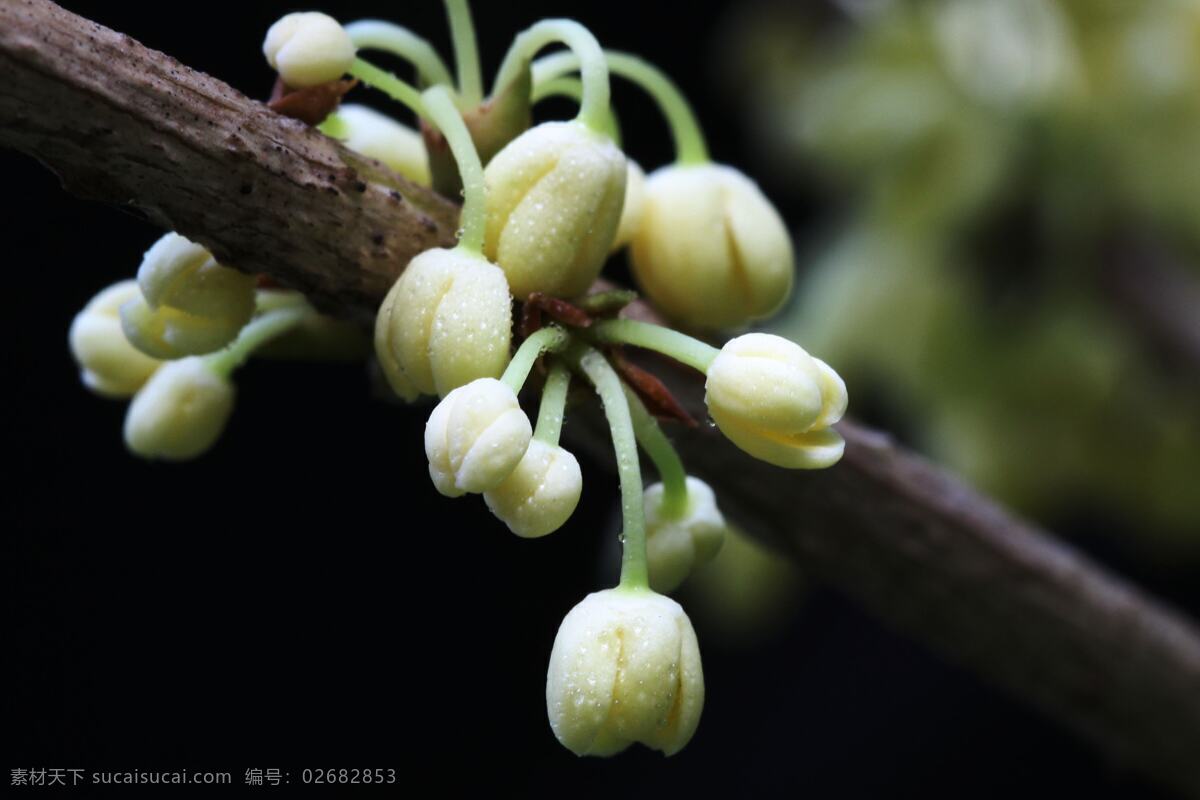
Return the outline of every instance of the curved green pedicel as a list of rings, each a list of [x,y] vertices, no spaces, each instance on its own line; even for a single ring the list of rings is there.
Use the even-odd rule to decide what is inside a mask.
[[[445,63],[428,41],[405,27],[381,20],[363,19],[348,24],[343,27],[358,50],[379,50],[403,58],[414,66],[421,81],[428,85],[442,85],[453,86],[454,81]]]
[[[571,77],[559,77],[541,83],[533,88],[531,99],[534,104],[553,96],[563,96],[581,102],[583,94],[583,84],[579,79]],[[604,132],[620,148],[622,140],[619,122],[614,109],[610,103],[605,116]]]
[[[461,214],[461,233],[458,248],[481,257],[486,227],[486,192],[482,165],[470,133],[451,96],[449,89],[442,85],[427,90],[420,97],[428,116],[447,140],[463,181],[464,201]]]
[[[250,358],[257,349],[294,328],[317,312],[300,297],[293,302],[278,303],[257,316],[243,327],[235,341],[224,349],[202,357],[206,366],[216,374],[227,378]]]
[[[625,390],[637,442],[655,465],[664,487],[662,503],[660,513],[663,518],[674,519],[682,517],[687,510],[688,502],[687,476],[683,463],[675,449],[654,418],[648,411],[638,396],[626,385]]]
[[[464,108],[476,108],[483,101],[483,84],[477,42],[472,18],[467,0],[444,0],[450,24],[458,78],[458,89]]]
[[[668,356],[703,373],[707,373],[708,368],[721,350],[697,339],[669,328],[635,320],[623,319],[601,321],[588,328],[586,334],[588,338],[598,343],[625,344],[652,350]]]
[[[623,525],[620,588],[628,590],[647,590],[649,586],[645,534],[644,493],[633,423],[622,382],[613,367],[599,351],[576,341],[564,353],[564,357],[585,374],[594,386],[601,400],[610,429],[615,451],[621,492]]]
[[[570,338],[564,330],[553,325],[541,329],[527,337],[514,355],[500,379],[504,383],[516,394],[520,392],[536,360],[544,352],[555,352],[565,347]]]
[[[561,361],[556,359],[551,364],[543,389],[533,438],[546,444],[554,446],[558,444],[565,413],[565,407],[570,381],[570,372]]]
[[[706,142],[694,112],[678,87],[666,74],[650,63],[634,55],[606,49],[604,56],[610,72],[638,84],[653,98],[663,112],[671,129],[676,148],[676,162],[680,164],[702,164],[710,161]],[[558,78],[580,68],[580,62],[574,52],[554,54],[537,60],[532,66],[532,77],[535,88],[541,84]]]
[[[356,58],[348,73],[368,86],[383,92],[392,99],[403,104],[419,116],[425,117],[426,113],[421,100],[421,92],[415,87],[391,73],[377,67],[361,58]]]
[[[603,133],[606,110],[610,103],[608,69],[603,52],[594,36],[583,26],[571,20],[553,19],[540,21],[524,31],[515,38],[502,63],[493,86],[492,95],[497,96],[514,80],[538,50],[551,43],[560,42],[568,46],[576,58],[583,85],[583,95],[577,120],[598,133]]]

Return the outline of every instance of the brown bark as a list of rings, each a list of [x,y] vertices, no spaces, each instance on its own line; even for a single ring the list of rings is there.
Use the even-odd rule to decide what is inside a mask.
[[[436,195],[413,185],[376,162],[356,156],[302,123],[279,115],[227,86],[131,39],[45,2],[0,1],[0,144],[34,155],[58,174],[68,192],[139,210],[155,223],[202,243],[222,262],[252,272],[262,272],[306,293],[324,308],[367,318],[410,257],[428,247],[453,242],[458,208]]]
[[[1122,761],[1197,797],[1200,792],[1200,636],[1178,615],[876,432],[846,422],[847,453],[838,467],[814,473],[781,471],[745,456],[706,426],[678,437],[689,467],[713,484],[730,516],[792,555],[811,573],[855,597],[864,607],[1048,713]],[[223,261],[249,271],[267,273],[347,315],[369,318],[401,265],[423,248],[453,240],[455,208],[352,155],[299,123],[277,116],[216,80],[189,70],[171,59],[41,0],[0,0],[0,143],[29,153],[53,168],[75,194],[141,209],[154,221],[204,243]],[[606,438],[584,423],[568,426],[578,446],[607,451]],[[700,382],[686,379],[672,382],[681,396],[700,397]]]

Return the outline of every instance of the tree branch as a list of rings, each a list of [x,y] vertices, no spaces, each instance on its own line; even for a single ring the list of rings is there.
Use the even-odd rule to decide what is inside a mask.
[[[282,117],[217,80],[193,71],[167,56],[47,2],[6,0],[0,4],[0,144],[31,154],[58,173],[66,189],[80,196],[140,210],[153,222],[200,242],[222,262],[252,273],[266,273],[303,292],[322,308],[367,319],[409,258],[426,248],[453,242],[458,213],[455,205],[391,172],[376,162],[359,157],[302,123]]]
[[[1120,760],[1200,798],[1200,637],[1184,619],[881,435],[846,422],[847,456],[833,469],[812,473],[783,471],[746,457],[709,428],[681,436],[681,448],[693,469],[715,486],[730,516],[795,557],[809,573],[842,589],[871,611],[1035,705]],[[4,0],[0,6],[0,143],[36,156],[57,172],[70,192],[140,210],[152,220],[201,242],[227,264],[270,275],[307,293],[326,308],[368,320],[403,263],[424,248],[453,241],[455,207],[352,154],[299,123],[278,116],[213,79],[42,0]],[[569,428],[579,446],[608,451],[607,440],[582,423]],[[701,389],[694,376],[675,381],[698,399]]]

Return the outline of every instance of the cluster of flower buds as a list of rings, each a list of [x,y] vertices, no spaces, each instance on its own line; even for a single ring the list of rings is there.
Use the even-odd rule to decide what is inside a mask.
[[[846,389],[834,371],[790,341],[748,333],[718,349],[672,329],[620,317],[631,292],[588,293],[610,254],[629,244],[634,274],[648,295],[669,317],[696,328],[735,328],[772,313],[787,297],[792,281],[792,247],[780,217],[748,177],[710,161],[697,122],[673,83],[641,59],[602,50],[590,32],[571,20],[543,20],[516,37],[497,74],[491,97],[485,99],[466,0],[447,0],[459,70],[456,82],[429,43],[400,26],[369,20],[343,27],[323,13],[290,14],[271,27],[262,49],[287,89],[303,90],[351,76],[406,105],[419,116],[426,140],[448,144],[464,197],[458,246],[428,250],[410,259],[379,308],[374,331],[374,353],[391,388],[408,402],[427,394],[440,398],[425,425],[425,449],[432,482],[447,497],[480,494],[488,507],[517,537],[542,537],[564,526],[580,500],[583,476],[575,456],[558,444],[573,374],[587,380],[599,396],[612,435],[622,495],[622,566],[619,586],[589,595],[564,618],[551,654],[545,694],[552,730],[563,744],[577,754],[611,755],[636,742],[672,755],[691,740],[703,707],[704,683],[696,638],[684,609],[666,596],[720,549],[728,529],[711,487],[687,473],[654,414],[687,416],[665,387],[619,354],[624,346],[655,350],[707,374],[706,400],[711,417],[733,443],[755,457],[792,469],[824,467],[838,461],[843,443],[830,427],[846,409]],[[87,384],[103,394],[133,396],[125,436],[133,451],[157,458],[190,458],[209,447],[234,406],[230,374],[253,350],[314,318],[304,302],[265,301],[251,277],[223,267],[199,246],[171,233],[147,252],[137,283],[110,288],[80,314],[70,338]],[[644,85],[664,108],[677,142],[678,162],[646,175],[621,152],[609,91],[609,70]],[[417,180],[445,181],[413,131],[377,112],[345,105],[319,124],[327,134]],[[528,127],[529,105],[553,80],[580,101],[577,118]],[[424,92],[359,57],[357,49],[384,49],[415,64]],[[541,396],[535,426],[521,406],[519,394],[539,365]],[[662,482],[644,488],[638,447],[651,458]],[[540,48],[564,43],[571,51],[533,61]],[[513,300],[523,305],[515,353]]]
[[[102,396],[132,399],[125,418],[124,437],[129,451],[144,458],[176,461],[192,459],[206,452],[219,438],[233,409],[235,393],[230,376],[250,355],[289,331],[298,330],[318,317],[297,293],[255,289],[255,278],[218,264],[206,250],[176,233],[169,233],[149,248],[135,280],[122,281],[103,290],[78,313],[70,329],[69,344],[85,385]],[[334,324],[310,328],[329,346],[329,352],[338,352],[346,331]]]

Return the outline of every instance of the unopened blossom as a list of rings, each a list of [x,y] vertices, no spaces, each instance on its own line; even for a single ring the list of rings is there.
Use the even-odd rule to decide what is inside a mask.
[[[478,378],[501,376],[510,356],[512,316],[511,299],[503,271],[483,259],[459,250],[431,249],[414,258],[390,290],[377,315],[375,333],[376,356],[391,386],[402,397],[411,401],[421,394],[443,395]]]
[[[124,428],[125,442],[131,451],[145,458],[171,460],[184,460],[196,457],[209,449],[220,436],[233,409],[235,390],[228,378],[217,373],[201,358],[189,357],[164,364],[135,396],[127,411]]]
[[[661,482],[648,487],[643,495],[646,521],[646,542],[650,584],[655,591],[667,593],[674,590],[700,565],[712,559],[720,551],[726,536],[727,524],[717,505],[714,493],[706,483],[692,476],[686,478],[687,502],[679,515],[665,515],[663,505],[664,487]]]
[[[263,43],[263,52],[268,62],[279,74],[287,86],[294,88],[310,87],[336,80],[349,71],[355,57],[356,49],[348,34],[336,20],[325,14],[317,12],[298,12],[285,15],[270,27]]]
[[[707,163],[692,165],[671,165],[657,170],[647,178],[641,221],[631,243],[631,264],[637,282],[656,306],[671,318],[690,327],[712,329],[738,327],[773,314],[786,300],[793,284],[794,258],[790,237],[780,215],[754,182],[732,167]]]
[[[504,270],[515,298],[522,299],[535,292],[564,297],[580,296],[592,285],[611,249],[620,220],[626,185],[626,158],[610,139],[577,121],[544,123],[524,132],[491,159],[486,168],[487,208],[486,255]]]
[[[706,402],[710,416],[727,438],[750,455],[778,466],[789,468],[822,468],[836,463],[842,456],[845,441],[830,426],[842,417],[848,404],[845,383],[832,368],[787,339],[769,334],[751,333],[732,339],[724,346],[707,371]]]
[[[491,378],[482,378],[455,389],[447,394],[430,415],[425,429],[425,446],[431,478],[440,493],[453,497],[468,493],[482,493],[498,487],[516,468],[529,446],[532,435],[531,423],[520,407],[515,392],[502,382]]]
[[[100,395],[118,398],[130,397],[140,389],[163,362],[145,354],[130,344],[122,329],[119,313],[120,306],[140,293],[135,281],[126,280],[108,287],[93,298],[74,318],[69,333],[69,343],[72,354],[80,368],[81,379],[86,387]]]
[[[682,749],[690,740],[698,725],[704,702],[704,681],[698,644],[690,621],[678,602],[646,589],[614,589],[591,593],[564,617],[552,649],[546,687],[547,708],[552,730],[561,743],[577,755],[610,756],[637,742],[670,756]]]
[[[535,439],[530,444],[521,460],[509,476],[497,487],[483,494],[489,508],[516,535],[527,538],[544,536],[560,528],[572,515],[578,503],[582,489],[582,474],[577,460],[571,453],[560,446],[548,444]]]
[[[167,359],[212,352],[230,343],[255,312],[255,280],[253,276],[221,265],[201,246],[176,233],[168,233],[159,239],[144,255],[137,277],[140,294],[127,300],[121,307],[122,326],[129,340],[140,350],[156,358]]]

